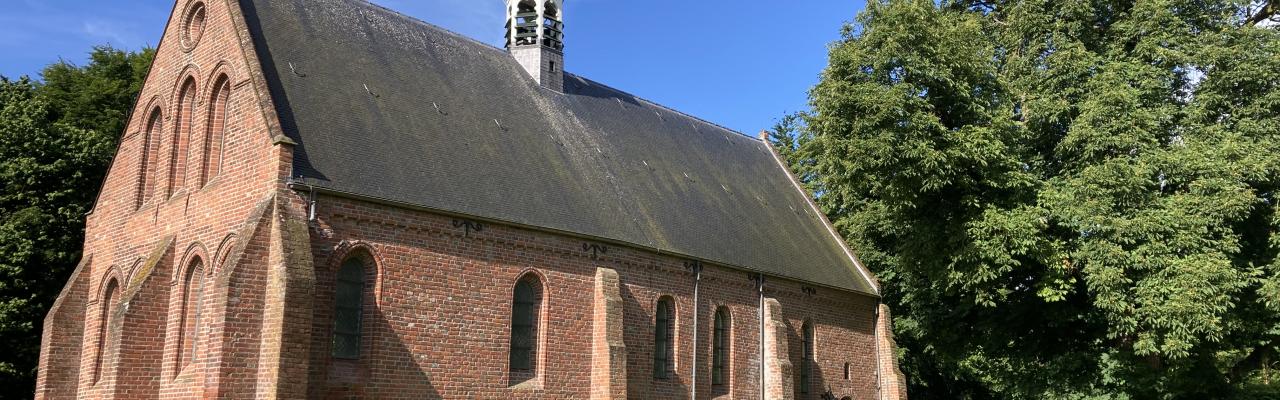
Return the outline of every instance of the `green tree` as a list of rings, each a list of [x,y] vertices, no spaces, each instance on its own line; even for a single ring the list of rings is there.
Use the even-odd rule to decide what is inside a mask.
[[[1242,397],[1269,390],[1280,342],[1280,234],[1277,189],[1280,185],[1280,33],[1265,22],[1276,15],[1270,3],[1224,0],[873,0],[831,49],[829,61],[796,134],[784,123],[773,137],[834,222],[883,281],[885,300],[893,307],[913,398],[1096,399],[1190,399]]]
[[[91,209],[132,105],[153,55],[149,49],[135,54],[101,46],[95,49],[87,66],[78,67],[62,61],[44,69],[44,83],[38,83],[25,78],[14,81],[0,76],[0,349],[0,386],[13,389],[5,392],[23,397],[34,384],[43,318],[81,256],[85,215]]]
[[[126,118],[143,83],[154,55],[154,49],[146,48],[139,52],[129,52],[106,46],[95,47],[90,56],[90,62],[83,67],[66,62],[60,62],[47,66],[41,74],[44,81],[40,88],[40,94],[52,105],[54,118],[73,126],[115,136],[121,135],[125,128]]]

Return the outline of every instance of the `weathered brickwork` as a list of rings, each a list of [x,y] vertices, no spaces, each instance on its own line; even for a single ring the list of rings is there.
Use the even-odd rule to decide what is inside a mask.
[[[281,188],[289,148],[272,144],[273,115],[256,65],[236,2],[223,0],[177,1],[158,52],[92,214],[86,221],[85,261],[46,320],[46,329],[37,398],[192,398],[229,394],[254,385],[246,371],[256,368],[256,361],[235,357],[225,346],[244,347],[256,339],[260,327],[251,322],[263,309],[250,306],[236,291],[253,291],[253,276],[225,276],[230,271],[252,271],[267,263],[237,269],[226,257],[232,248],[247,243],[268,243],[263,235],[246,236],[242,230],[257,204],[269,198]],[[181,315],[174,315],[185,295],[176,279],[194,257],[208,265],[200,310],[203,322],[196,339],[200,351],[194,361],[183,366],[177,357]],[[103,318],[103,286],[113,278],[121,285],[113,318]],[[184,82],[193,82],[194,88],[187,97],[196,99],[177,117]],[[202,6],[203,16],[187,30],[185,21]],[[224,106],[226,119],[212,118],[215,106]],[[255,262],[254,257],[238,257],[242,263]],[[171,164],[182,167],[183,171],[169,171]]]
[[[590,385],[605,353],[597,336],[597,316],[609,313],[599,308],[601,271],[615,271],[620,284],[622,346],[625,350],[626,395],[641,399],[689,398],[691,388],[693,275],[682,259],[581,239],[496,224],[484,224],[480,232],[461,225],[462,219],[320,194],[317,201],[317,220],[311,228],[317,281],[312,350],[312,382],[330,382],[313,386],[312,397],[324,397],[339,393],[384,398],[415,392],[443,398],[584,398],[593,393]],[[780,304],[777,330],[780,341],[793,350],[782,355],[794,366],[801,361],[800,329],[805,319],[816,322],[818,341],[816,362],[810,394],[787,398],[816,399],[828,388],[836,395],[871,399],[877,395],[874,323],[877,301],[872,297],[767,278],[764,291],[770,302]],[[699,295],[699,398],[758,398],[758,294],[750,273],[706,265]],[[512,288],[519,277],[531,270],[543,277],[547,292],[543,322],[540,386],[508,388],[507,357]],[[333,273],[352,254],[370,259],[377,271],[369,270],[363,326],[366,334],[359,361],[331,359]],[[676,374],[667,380],[653,378],[654,309],[660,295],[676,299]],[[731,316],[730,387],[711,386],[712,317],[719,306],[728,306]],[[584,250],[584,245],[606,246],[607,252]],[[851,363],[851,379],[843,379],[844,363]]]
[[[893,337],[892,328],[892,319],[889,307],[882,304],[879,309],[876,332],[879,349],[879,368],[881,400],[907,400],[906,378],[899,366],[896,351],[896,343]]]
[[[672,399],[695,398],[760,399],[762,365],[789,366],[767,398],[819,399],[828,389],[839,398],[905,398],[887,330],[888,318],[875,297],[776,277],[760,277],[750,272],[703,263],[695,309],[693,260],[620,244],[321,192],[290,182],[296,144],[284,136],[238,0],[178,0],[152,67],[86,229],[85,257],[45,320],[36,398],[163,399],[225,398]],[[539,286],[533,378],[514,385],[509,369],[514,288],[521,277],[536,277]],[[334,357],[338,269],[352,258],[363,264],[358,357]],[[653,373],[655,310],[659,298],[674,299],[674,371],[660,380]],[[712,385],[713,318],[721,306],[729,311],[729,348],[725,383]],[[814,363],[808,393],[799,393],[795,368],[804,361],[802,327],[808,320],[816,326]]]
[[[598,268],[596,272],[595,291],[593,299],[593,341],[591,395],[592,399],[626,398],[626,348],[624,338],[623,301],[621,295],[620,279],[616,271],[608,268]]]
[[[40,360],[41,370],[37,383],[37,396],[43,398],[69,398],[74,397],[79,384],[81,343],[85,338],[85,312],[89,296],[88,284],[90,279],[85,267],[91,262],[91,257],[85,257],[73,272],[66,286],[49,312],[43,326],[42,349]]]

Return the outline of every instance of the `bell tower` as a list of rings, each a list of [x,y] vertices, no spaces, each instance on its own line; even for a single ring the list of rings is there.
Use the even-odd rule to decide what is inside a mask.
[[[542,86],[563,93],[563,47],[563,0],[506,0],[507,11],[506,34],[506,47],[515,59],[520,63],[533,79]]]

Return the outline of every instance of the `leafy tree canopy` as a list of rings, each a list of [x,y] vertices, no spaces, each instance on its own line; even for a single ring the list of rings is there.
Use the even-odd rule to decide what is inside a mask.
[[[1280,395],[1272,388],[1280,343],[1280,229],[1280,31],[1268,26],[1277,8],[1266,2],[1222,0],[873,0],[831,49],[829,64],[811,93],[811,111],[783,121],[771,137],[866,263],[877,271],[892,308],[913,398],[1092,399],[1192,399]]]
[[[126,114],[131,107],[153,55],[150,49],[135,54],[101,46],[95,49],[87,66],[77,66],[63,62],[45,68],[43,84],[24,77],[15,81],[0,76],[0,349],[0,387],[10,388],[10,394],[28,393],[24,388],[34,388],[42,320],[81,256],[85,214],[90,211],[125,124]]]

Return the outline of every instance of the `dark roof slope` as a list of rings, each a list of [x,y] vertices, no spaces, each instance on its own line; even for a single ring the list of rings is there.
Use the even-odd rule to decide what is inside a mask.
[[[540,88],[506,52],[359,0],[240,0],[285,132],[298,143],[294,174],[329,189],[444,211],[617,241],[745,269],[866,293],[875,292],[762,142],[573,75],[566,75],[564,95]]]

